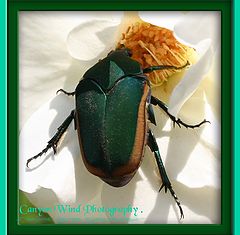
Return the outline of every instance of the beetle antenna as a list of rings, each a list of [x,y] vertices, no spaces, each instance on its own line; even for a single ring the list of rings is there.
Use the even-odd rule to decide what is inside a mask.
[[[148,73],[158,70],[172,69],[176,70],[180,70],[188,66],[189,65],[190,65],[189,61],[186,61],[188,62],[184,65],[179,67],[171,65],[165,65],[151,66],[144,69],[143,68],[143,73]]]

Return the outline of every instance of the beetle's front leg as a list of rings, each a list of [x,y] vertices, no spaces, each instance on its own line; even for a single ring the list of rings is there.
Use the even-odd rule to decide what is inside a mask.
[[[160,100],[153,96],[151,96],[151,102],[150,100],[151,104],[152,104],[156,106],[157,105],[168,115],[173,122],[174,127],[175,126],[175,122],[181,129],[181,125],[182,125],[187,128],[195,128],[199,127],[203,124],[206,123],[210,123],[210,122],[204,119],[203,121],[197,124],[193,125],[191,125],[187,124],[180,119],[178,117],[177,119],[172,115],[168,112],[168,106]]]
[[[180,219],[184,218],[183,210],[181,206],[180,202],[176,194],[173,189],[170,181],[168,177],[164,166],[162,161],[158,146],[155,138],[151,130],[149,130],[148,142],[148,146],[149,146],[151,150],[154,154],[162,180],[162,185],[159,190],[159,193],[163,187],[164,189],[165,187],[165,192],[166,194],[168,188],[170,192],[178,206],[181,214]]]
[[[39,157],[43,154],[47,152],[50,148],[54,148],[53,149],[54,154],[56,154],[56,151],[57,145],[62,136],[65,132],[73,119],[75,120],[75,112],[73,109],[70,114],[65,120],[58,128],[56,134],[49,140],[47,145],[41,152],[27,160],[26,166],[28,167],[29,163],[33,160],[38,158]]]
[[[74,96],[75,95],[75,91],[73,92],[68,92],[62,89],[58,89],[60,90],[57,90],[56,94],[59,94],[57,93],[61,92],[69,96]]]

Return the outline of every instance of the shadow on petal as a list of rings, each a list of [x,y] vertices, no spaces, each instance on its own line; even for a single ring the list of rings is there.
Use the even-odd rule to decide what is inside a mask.
[[[147,218],[146,223],[159,223],[163,224],[168,223],[180,223],[180,222],[187,224],[201,224],[210,223],[217,224],[221,223],[221,216],[220,197],[221,193],[220,190],[213,187],[207,186],[202,187],[198,188],[191,188],[179,182],[174,181],[173,183],[175,190],[179,192],[179,197],[183,206],[183,210],[186,211],[185,218],[181,221],[179,219],[179,211],[172,198],[168,195],[163,195],[165,194],[161,192],[155,203],[155,206],[151,213]],[[174,211],[176,219],[169,217],[170,206],[173,206]],[[193,217],[192,213],[198,214]],[[187,211],[190,209],[191,212]],[[211,199],[214,198],[214,200]]]
[[[128,184],[124,186],[119,188],[115,188],[105,183],[104,184],[102,189],[101,196],[102,205],[108,208],[125,208],[129,205],[132,207],[137,205],[133,205],[134,200],[135,190],[137,186],[137,181],[141,180],[141,176],[137,172],[133,178]],[[107,212],[106,215],[110,223],[119,223],[123,224],[131,222],[130,214],[125,215],[124,217],[122,213],[116,213],[116,216],[112,217]]]

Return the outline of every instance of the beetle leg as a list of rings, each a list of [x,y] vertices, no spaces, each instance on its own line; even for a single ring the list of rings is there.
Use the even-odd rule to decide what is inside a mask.
[[[177,118],[177,119],[172,115],[168,112],[168,106],[160,100],[153,96],[151,96],[151,102],[150,100],[151,104],[152,104],[156,106],[157,105],[168,115],[173,122],[174,128],[175,126],[175,122],[181,129],[181,125],[187,128],[194,128],[192,129],[199,127],[203,124],[206,123],[210,123],[210,122],[204,119],[203,121],[199,123],[194,125],[190,125],[183,122],[181,119]]]
[[[184,218],[183,210],[181,206],[181,204],[176,194],[173,189],[170,181],[168,177],[164,166],[162,161],[158,146],[155,138],[151,130],[149,130],[148,142],[148,146],[149,146],[151,150],[154,154],[162,180],[162,185],[159,190],[159,193],[163,187],[165,189],[165,193],[166,193],[168,188],[170,192],[179,208],[181,216],[180,215],[180,219]]]
[[[74,96],[75,95],[75,91],[73,92],[68,92],[62,89],[58,89],[60,90],[57,90],[56,94],[60,93],[58,92],[63,92],[65,94],[69,96]]]
[[[189,64],[188,60],[187,63],[184,65],[179,67],[170,65],[166,65],[152,66],[148,67],[144,69],[143,68],[143,73],[148,73],[152,72],[156,70],[162,70],[169,69],[180,70],[184,68],[189,65]]]
[[[41,152],[27,160],[26,166],[28,167],[29,163],[34,159],[36,159],[41,156],[41,155],[45,153],[51,148],[53,148],[54,155],[55,153],[56,155],[56,151],[57,145],[62,136],[65,132],[73,119],[75,119],[75,112],[73,109],[72,111],[68,117],[65,120],[58,128],[56,134],[49,140],[47,145]]]
[[[156,124],[156,122],[154,113],[151,103],[149,103],[148,106],[147,110],[148,114],[148,118],[152,124],[153,123],[155,126]]]

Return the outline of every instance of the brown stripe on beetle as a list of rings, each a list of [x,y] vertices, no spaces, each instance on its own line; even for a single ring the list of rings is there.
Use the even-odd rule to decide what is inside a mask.
[[[135,139],[133,149],[128,164],[125,165],[120,167],[113,172],[113,176],[119,176],[128,175],[132,178],[135,173],[139,167],[143,158],[144,150],[144,148],[146,144],[146,135],[148,126],[147,125],[147,119],[146,102],[149,95],[149,93],[150,89],[148,84],[146,83],[144,87],[143,95],[141,99],[138,111],[137,127],[136,130]]]

